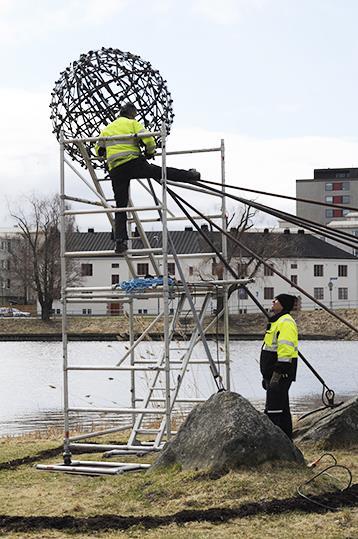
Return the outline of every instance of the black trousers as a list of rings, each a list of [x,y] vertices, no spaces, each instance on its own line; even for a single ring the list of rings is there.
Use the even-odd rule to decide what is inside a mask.
[[[269,388],[269,380],[265,380],[267,389],[266,392],[266,399],[265,412],[272,422],[283,430],[290,439],[292,439],[292,419],[290,411],[289,398],[289,391],[292,381],[291,379],[281,379],[277,386],[273,388]]]
[[[109,173],[111,179],[116,205],[119,208],[128,207],[129,189],[130,180],[136,178],[146,178],[161,179],[162,175],[162,171],[161,167],[150,163],[143,157],[139,157],[112,169]],[[128,239],[127,232],[127,214],[124,212],[115,214],[115,229],[114,233],[116,241],[125,241]],[[190,181],[194,178],[192,172],[185,170],[167,167],[167,179],[174,181]]]

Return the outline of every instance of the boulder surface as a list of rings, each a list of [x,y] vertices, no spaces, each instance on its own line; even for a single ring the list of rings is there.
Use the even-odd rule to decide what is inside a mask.
[[[241,466],[251,466],[274,460],[289,461],[300,463],[304,462],[303,456],[284,433],[269,420],[267,416],[257,411],[248,400],[236,393],[227,391],[218,393],[212,396],[205,402],[195,407],[189,414],[177,434],[164,448],[151,468],[156,469],[177,464],[184,470],[209,469],[224,473],[232,469],[236,469]]]
[[[323,449],[358,446],[358,397],[349,400],[340,406],[332,409],[328,408],[314,413],[299,421],[294,432],[294,439],[298,442],[311,442],[318,443]]]

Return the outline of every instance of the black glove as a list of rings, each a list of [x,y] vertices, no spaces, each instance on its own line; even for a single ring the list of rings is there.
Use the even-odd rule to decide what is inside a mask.
[[[267,390],[268,389],[268,385],[267,380],[263,379],[262,380],[262,386],[264,390]]]
[[[286,379],[290,376],[287,374],[285,374],[274,371],[271,377],[269,384],[269,388],[272,389],[277,389],[281,381],[282,380]]]
[[[148,160],[149,159],[153,159],[155,155],[156,154],[150,153],[149,154],[146,150],[144,153],[144,157]]]

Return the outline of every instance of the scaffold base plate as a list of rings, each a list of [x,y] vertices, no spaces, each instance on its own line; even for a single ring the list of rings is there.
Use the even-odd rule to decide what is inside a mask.
[[[150,468],[150,464],[127,463],[123,462],[110,462],[112,463],[97,461],[73,461],[69,466],[62,463],[50,465],[37,464],[35,468],[41,471],[56,472],[60,472],[74,474],[94,476],[117,475],[130,471],[138,471]]]

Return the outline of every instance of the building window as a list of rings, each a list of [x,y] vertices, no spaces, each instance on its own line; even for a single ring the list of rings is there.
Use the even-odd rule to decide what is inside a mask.
[[[82,277],[87,276],[92,276],[93,274],[93,265],[89,263],[82,263],[81,266],[81,275]]]
[[[344,191],[350,190],[350,182],[346,181],[342,182],[342,190],[346,190]]]
[[[343,216],[345,216],[349,214],[351,210],[347,209],[343,209]]]
[[[189,276],[193,276],[194,274],[194,268],[193,266],[189,266],[188,270],[189,272]]]
[[[332,218],[333,216],[333,209],[327,209],[326,208],[325,213],[326,218]]]
[[[146,309],[138,309],[138,314],[147,314],[148,312],[148,310]]]
[[[274,288],[272,287],[264,287],[264,299],[267,300],[272,300],[274,297]]]
[[[328,203],[333,203],[333,196],[326,196],[325,198],[325,202]]]
[[[350,195],[343,195],[342,198],[342,203],[345,204],[349,204],[350,202]]]
[[[85,307],[83,310],[82,308],[82,314],[85,315],[91,315],[92,313],[92,309],[90,308],[86,309]]]
[[[292,284],[295,285],[299,284],[298,283],[298,276],[296,275],[291,275],[290,279]]]
[[[171,275],[175,275],[175,263],[173,262],[168,262],[168,274]]]
[[[314,276],[317,277],[323,277],[324,270],[322,269],[324,268],[323,265],[319,264],[315,264],[314,267]]]
[[[1,260],[1,269],[8,270],[10,269],[10,260],[6,259],[2,259],[4,260]]]
[[[264,266],[264,276],[273,276],[274,274],[273,269],[272,271],[273,265],[272,263],[271,266],[272,267],[266,266]],[[270,299],[269,297],[268,299]]]
[[[343,211],[338,209],[334,209],[333,212],[333,217],[342,217],[343,213]]]
[[[143,276],[147,275],[149,272],[149,264],[147,263],[138,263],[137,266],[137,274]]]
[[[314,288],[314,298],[318,300],[323,300],[324,298],[324,291],[323,287],[316,287],[318,288]]]
[[[333,189],[333,184],[331,183],[326,183],[325,186],[325,191],[332,191]]]
[[[338,288],[338,300],[348,300],[348,288]]]
[[[336,173],[336,175],[335,175],[337,179],[345,178],[348,177],[348,173],[344,172],[340,172],[342,173]]]
[[[348,266],[346,265],[338,265],[338,277],[347,277],[348,271]]]
[[[297,269],[298,267],[297,263],[291,263],[291,269]]]
[[[342,190],[342,183],[344,182],[333,182],[333,191],[338,191]]]
[[[237,270],[239,278],[244,278],[247,276],[248,272],[247,273],[248,264],[244,263],[238,263]]]
[[[239,300],[240,299],[244,300],[248,299],[248,297],[247,290],[243,288],[239,288],[238,291]]]
[[[119,268],[119,263],[112,263],[111,266],[113,269],[118,268]]]
[[[11,244],[10,240],[2,240],[1,243],[1,249],[6,251],[10,251],[11,249]]]
[[[119,283],[119,274],[112,274],[111,279],[111,284],[114,285]]]
[[[9,289],[10,289],[11,285],[10,279],[6,279],[6,288]]]

